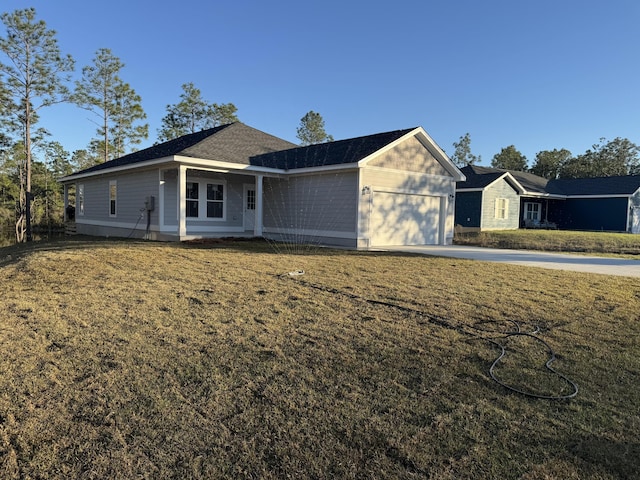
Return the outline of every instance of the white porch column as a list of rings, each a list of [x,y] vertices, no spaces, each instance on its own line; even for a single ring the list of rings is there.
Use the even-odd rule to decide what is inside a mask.
[[[255,212],[254,235],[260,238],[263,234],[263,175],[256,175],[256,207]]]
[[[180,240],[185,237],[187,232],[186,227],[186,178],[187,166],[181,165],[178,170],[178,235]]]

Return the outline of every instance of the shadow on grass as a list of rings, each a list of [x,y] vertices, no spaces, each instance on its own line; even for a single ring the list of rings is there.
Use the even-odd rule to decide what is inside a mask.
[[[591,436],[578,439],[577,442],[570,446],[570,450],[577,456],[588,463],[602,467],[619,478],[629,479],[636,478],[640,468],[640,444],[621,442],[600,436]]]

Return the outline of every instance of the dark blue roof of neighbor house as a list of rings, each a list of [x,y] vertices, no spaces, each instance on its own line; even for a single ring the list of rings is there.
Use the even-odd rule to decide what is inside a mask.
[[[640,175],[630,176],[600,177],[572,179],[557,179],[551,180],[526,172],[470,165],[461,169],[467,178],[466,182],[457,182],[456,189],[483,188],[490,184],[506,172],[510,173],[525,189],[529,193],[536,193],[567,196],[574,195],[631,195],[640,189]]]
[[[338,141],[334,141],[268,153],[250,158],[253,166],[261,166],[289,170],[293,169],[315,167],[331,165],[356,163],[415,129],[415,128],[399,130]]]
[[[550,180],[547,187],[548,193],[555,193],[565,195],[631,195],[640,189],[640,175],[631,175],[629,176],[620,176],[602,177],[571,179],[562,179]]]
[[[504,175],[508,171],[493,168],[473,165],[468,165],[460,169],[466,177],[466,181],[461,182],[457,182],[456,187],[458,189],[474,189],[485,188],[496,180]]]
[[[527,192],[538,193],[546,193],[545,188],[548,180],[542,177],[526,172],[512,170],[508,170],[472,165],[462,168],[463,173],[467,176],[467,182],[458,182],[457,189],[470,188],[483,188],[490,184],[498,178],[508,172]]]

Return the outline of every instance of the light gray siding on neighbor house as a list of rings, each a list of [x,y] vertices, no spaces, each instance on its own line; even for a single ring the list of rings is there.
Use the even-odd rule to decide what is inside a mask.
[[[286,179],[272,178],[264,178],[264,235],[283,240],[306,238],[309,242],[318,239],[329,239],[329,243],[335,245],[355,246],[357,213],[358,176],[356,171],[343,172],[290,177]]]
[[[493,184],[487,187],[483,193],[481,223],[481,230],[502,230],[515,229],[519,228],[520,220],[520,199],[518,193],[503,177]],[[499,203],[506,200],[506,208],[503,209],[504,204]],[[501,218],[503,210],[506,215],[505,218]]]

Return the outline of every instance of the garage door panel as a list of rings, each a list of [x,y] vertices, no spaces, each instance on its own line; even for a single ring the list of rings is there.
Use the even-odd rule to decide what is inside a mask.
[[[371,246],[398,245],[416,245],[437,244],[439,239],[440,209],[440,198],[431,196],[380,192],[374,192],[372,202],[371,229]]]

